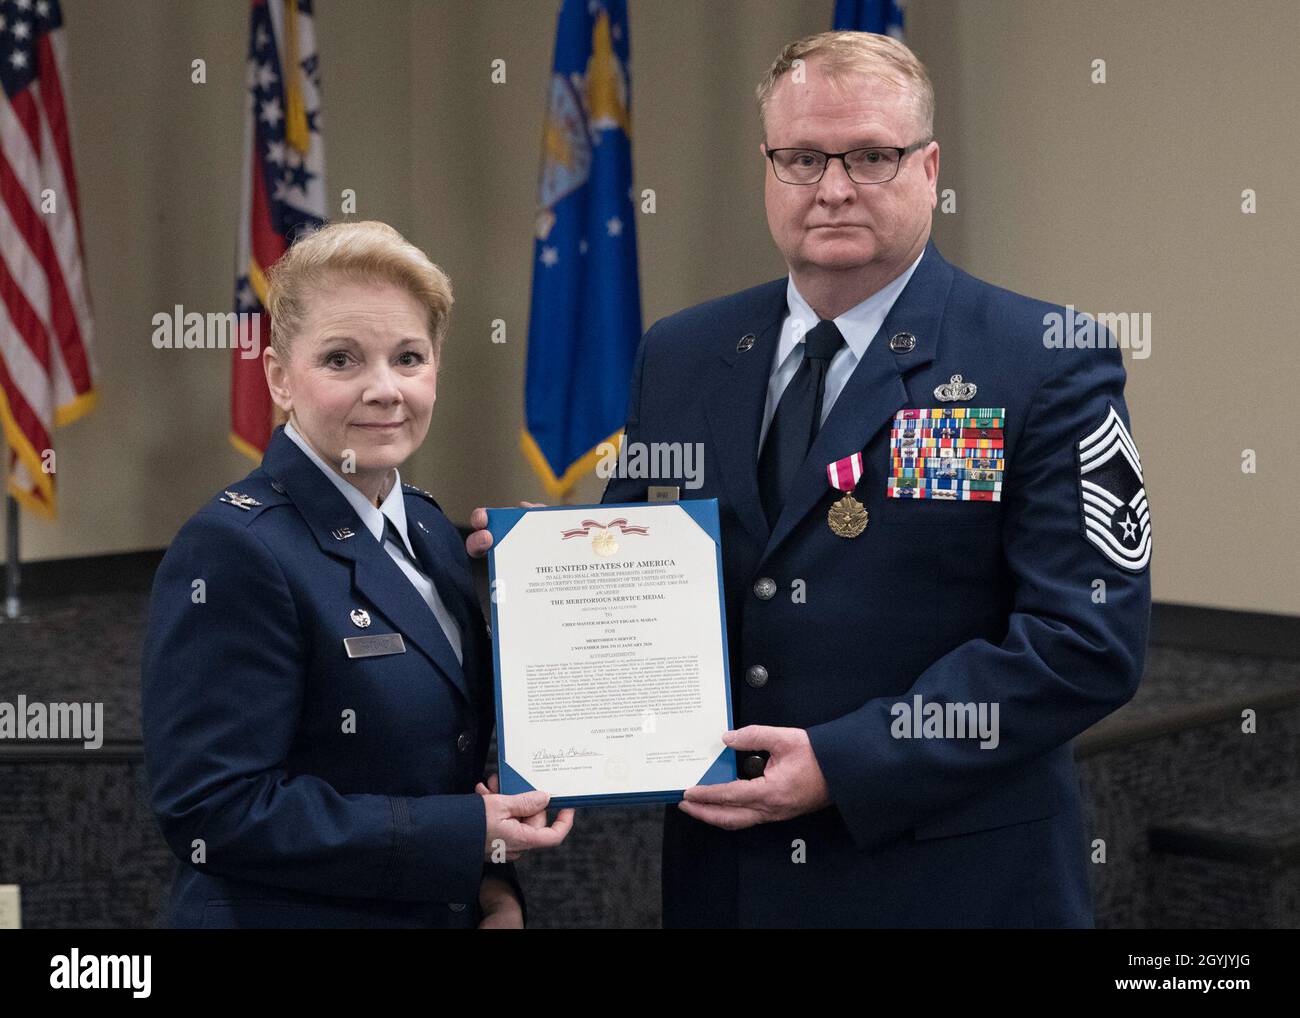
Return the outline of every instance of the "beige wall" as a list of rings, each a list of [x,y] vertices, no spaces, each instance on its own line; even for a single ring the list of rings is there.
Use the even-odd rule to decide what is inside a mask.
[[[945,255],[975,274],[1021,292],[1090,310],[1152,313],[1152,356],[1129,362],[1128,398],[1151,492],[1157,548],[1152,575],[1158,600],[1298,614],[1295,427],[1298,202],[1293,179],[1300,153],[1294,122],[1300,6],[1288,0],[1251,3],[946,3],[912,0],[907,30],[937,84],[942,186],[956,189],[958,213],[936,216],[935,236]],[[22,555],[31,560],[161,547],[204,499],[251,466],[227,445],[228,353],[153,350],[150,317],[178,302],[193,310],[225,310],[231,301],[247,4],[66,1],[73,123],[97,330],[101,408],[57,435],[60,518],[52,523],[24,516]],[[458,523],[476,503],[506,504],[541,492],[517,451],[541,118],[558,2],[318,2],[329,191],[357,190],[360,217],[388,219],[449,270],[458,295],[431,437],[403,474],[436,493]],[[683,306],[783,274],[763,221],[753,85],[783,40],[827,27],[832,0],[691,2],[631,0],[636,187],[656,189],[659,211],[638,221],[645,323]],[[189,61],[207,60],[208,84],[190,85]],[[1258,191],[1259,214],[1242,215],[1240,192]],[[490,83],[489,61],[507,60],[507,84]],[[1089,83],[1092,59],[1106,59],[1108,83]],[[507,321],[507,344],[490,343],[490,321]],[[1241,473],[1241,452],[1256,449],[1258,474]]]

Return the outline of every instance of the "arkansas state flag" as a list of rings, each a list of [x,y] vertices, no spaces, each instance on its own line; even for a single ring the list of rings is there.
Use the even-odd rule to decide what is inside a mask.
[[[258,313],[258,319],[240,318],[240,341],[233,350],[231,394],[231,440],[235,447],[259,462],[270,438],[273,408],[260,357],[246,358],[242,351],[251,347],[243,332],[259,322],[255,349],[260,352],[270,341],[270,322],[266,310],[267,287],[265,274],[299,234],[324,225],[326,205],[318,62],[310,0],[252,0],[251,8],[241,212],[236,271],[236,311],[244,314]]]

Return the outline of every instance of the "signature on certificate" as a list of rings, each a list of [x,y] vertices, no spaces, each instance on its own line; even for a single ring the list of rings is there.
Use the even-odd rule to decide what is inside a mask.
[[[571,746],[565,749],[554,750],[538,749],[533,753],[532,762],[536,764],[573,758],[601,756],[599,752]]]

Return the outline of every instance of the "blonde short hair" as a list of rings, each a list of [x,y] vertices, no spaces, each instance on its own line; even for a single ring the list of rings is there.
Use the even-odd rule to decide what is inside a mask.
[[[887,35],[853,31],[816,33],[788,44],[781,50],[756,89],[761,122],[766,132],[766,113],[771,94],[778,80],[793,69],[796,59],[807,63],[816,57],[821,68],[834,82],[841,83],[850,75],[865,74],[910,92],[922,138],[931,138],[933,133],[934,103],[933,87],[925,67],[911,50],[901,42]]]
[[[389,225],[375,220],[329,224],[299,238],[269,270],[267,307],[271,320],[271,346],[278,356],[287,360],[293,338],[302,327],[311,291],[340,278],[364,282],[388,283],[407,290],[425,309],[436,362],[448,330],[453,297],[449,277],[420,250]]]

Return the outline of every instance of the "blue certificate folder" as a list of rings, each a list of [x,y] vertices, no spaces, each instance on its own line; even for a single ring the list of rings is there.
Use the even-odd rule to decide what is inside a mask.
[[[678,505],[713,540],[715,547],[721,634],[721,656],[726,703],[726,725],[733,727],[733,716],[728,657],[720,530],[717,499],[679,501],[672,503],[635,503],[557,506],[553,507],[488,509],[488,529],[494,540],[489,555],[490,590],[496,591],[496,546],[527,513],[584,510],[605,515],[612,510],[642,510],[663,505]],[[517,794],[535,789],[511,764],[504,726],[498,609],[495,593],[492,599],[492,636],[500,792],[504,794]],[[684,788],[636,793],[601,794],[586,796],[556,796],[551,799],[551,806],[619,806],[678,802],[682,800]],[[717,784],[737,780],[735,751],[725,747],[699,780],[698,784]]]

